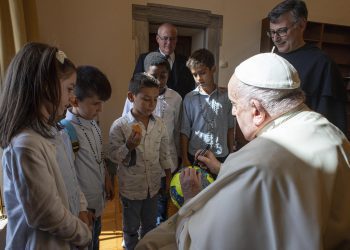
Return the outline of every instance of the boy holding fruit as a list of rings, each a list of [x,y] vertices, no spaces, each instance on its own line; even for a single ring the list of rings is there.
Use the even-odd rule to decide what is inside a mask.
[[[137,73],[129,83],[128,99],[133,103],[133,108],[125,115],[117,119],[111,126],[109,138],[109,147],[108,152],[110,160],[118,164],[117,174],[123,218],[123,230],[126,249],[134,249],[139,239],[143,237],[147,232],[156,227],[157,208],[158,192],[160,188],[162,173],[165,172],[166,176],[166,189],[169,190],[171,170],[173,164],[169,152],[168,134],[165,126],[161,118],[157,117],[152,114],[156,106],[159,93],[159,84],[157,80],[147,74],[141,73]]]
[[[173,167],[170,171],[174,174],[178,166],[178,158],[181,156],[180,151],[180,115],[182,104],[182,97],[174,90],[167,87],[167,83],[171,69],[168,60],[159,52],[151,52],[144,58],[144,66],[145,72],[158,80],[159,84],[159,94],[157,104],[153,114],[161,118],[164,122],[167,129],[170,155],[173,162]],[[167,219],[168,208],[167,210],[169,194],[166,191],[166,179],[164,173],[161,182],[161,188],[159,194],[158,206],[157,225],[158,225]],[[133,105],[127,98],[126,100],[123,111],[123,115],[130,111]]]

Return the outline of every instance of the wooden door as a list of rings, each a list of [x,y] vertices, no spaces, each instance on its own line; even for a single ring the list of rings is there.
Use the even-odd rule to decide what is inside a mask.
[[[192,37],[190,36],[178,36],[176,48],[176,53],[180,54],[186,57],[189,57],[191,53]],[[150,33],[149,36],[149,51],[154,51],[158,49],[158,44],[156,40],[156,33]]]

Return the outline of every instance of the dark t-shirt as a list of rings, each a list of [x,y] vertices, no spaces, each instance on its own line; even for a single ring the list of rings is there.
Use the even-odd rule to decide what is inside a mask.
[[[306,95],[306,104],[313,110],[322,114],[346,134],[347,129],[346,110],[346,88],[341,74],[336,64],[323,51],[313,44],[306,44],[302,47],[289,53],[277,53],[290,62],[295,67],[299,74],[301,82],[301,87]]]

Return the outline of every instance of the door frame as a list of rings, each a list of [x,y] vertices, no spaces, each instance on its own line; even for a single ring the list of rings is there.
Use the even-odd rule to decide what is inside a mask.
[[[166,5],[149,3],[146,5],[142,5],[132,4],[132,37],[135,43],[135,62],[141,53],[148,52],[149,44],[149,23],[171,23],[177,26],[196,28],[205,30],[204,43],[205,47],[213,53],[217,65],[219,64],[220,52],[220,47],[222,44],[222,38],[223,16],[221,15],[212,14],[211,11]],[[215,80],[218,81],[218,75],[219,67],[217,66],[217,70],[215,74]]]

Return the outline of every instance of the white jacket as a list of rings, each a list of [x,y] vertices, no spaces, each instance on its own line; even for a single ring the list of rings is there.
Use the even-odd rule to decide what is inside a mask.
[[[350,144],[343,134],[333,125],[320,115],[305,109],[287,114],[271,122],[259,133],[258,137],[237,152],[230,155],[222,166],[217,180],[183,206],[175,216],[147,235],[141,241],[136,249],[240,249],[282,249],[287,250],[350,249]]]
[[[66,188],[58,165],[56,159],[56,152],[54,144],[32,130],[25,130],[12,139],[11,143],[4,151],[2,160],[4,180],[4,196],[5,204],[8,215],[8,219],[6,243],[6,249],[70,249],[70,244],[78,246],[86,246],[91,240],[91,233],[86,225],[75,216],[70,213]]]

